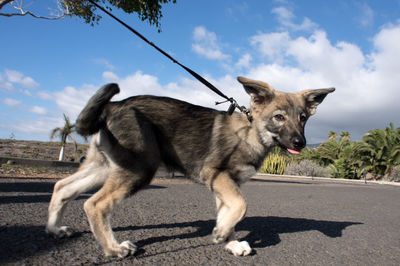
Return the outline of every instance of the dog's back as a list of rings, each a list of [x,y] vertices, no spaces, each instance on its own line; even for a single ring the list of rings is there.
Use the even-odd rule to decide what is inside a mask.
[[[105,122],[102,129],[110,132],[112,136],[123,147],[129,150],[136,149],[142,145],[144,149],[148,149],[143,141],[143,137],[150,142],[157,144],[158,151],[162,162],[169,167],[190,175],[195,169],[200,167],[198,163],[209,151],[215,117],[224,113],[215,110],[194,105],[178,100],[165,97],[147,96],[135,96],[119,102],[111,102],[106,105],[102,115]]]

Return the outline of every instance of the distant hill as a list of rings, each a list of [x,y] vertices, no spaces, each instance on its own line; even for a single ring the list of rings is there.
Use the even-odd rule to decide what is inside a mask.
[[[307,146],[306,147],[314,149],[318,148],[321,144],[322,143],[317,143],[319,144],[307,144]]]
[[[7,139],[0,139],[0,157],[7,157],[26,158],[33,159],[54,160],[58,160],[59,153],[60,149],[60,142],[52,142],[30,141]],[[64,161],[78,161],[81,156],[85,155],[89,145],[85,144],[78,144],[77,153],[74,152],[74,145],[71,143],[67,143],[65,150],[64,157]]]

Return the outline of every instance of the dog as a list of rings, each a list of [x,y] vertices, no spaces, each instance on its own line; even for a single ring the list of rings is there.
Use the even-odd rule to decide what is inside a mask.
[[[48,210],[49,214],[46,229],[47,233],[57,237],[71,236],[73,232],[70,227],[61,225],[61,220],[67,203],[76,198],[82,193],[101,186],[99,190],[84,203],[84,210],[88,218],[91,230],[107,256],[123,258],[136,252],[137,248],[131,241],[117,242],[113,234],[109,219],[113,208],[124,199],[148,185],[161,164],[183,173],[188,177],[205,184],[215,195],[217,215],[215,228],[212,233],[214,243],[226,243],[225,249],[236,256],[246,256],[253,250],[245,240],[240,242],[234,238],[234,226],[245,217],[247,205],[239,187],[254,175],[268,153],[275,146],[279,146],[291,153],[299,153],[306,145],[304,130],[307,119],[315,113],[317,107],[334,88],[307,90],[292,94],[277,91],[264,82],[238,77],[239,81],[251,98],[249,119],[242,112],[229,115],[225,112],[190,104],[186,102],[166,97],[146,96],[135,96],[116,102],[110,102],[111,98],[120,91],[117,84],[108,84],[99,89],[86,105],[78,117],[76,123],[76,131],[83,136],[92,136],[91,143],[85,160],[76,173],[56,183]]]

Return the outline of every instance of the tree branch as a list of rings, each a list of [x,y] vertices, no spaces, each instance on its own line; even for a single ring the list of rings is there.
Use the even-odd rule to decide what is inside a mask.
[[[0,0],[0,9],[4,7],[2,6],[4,6],[9,3],[13,1],[14,0]]]
[[[42,19],[52,20],[56,20],[65,18],[66,15],[68,15],[68,9],[66,10],[62,8],[59,2],[57,2],[60,13],[59,15],[52,17],[43,16],[37,15],[29,11],[25,11],[23,7],[23,1],[7,0],[0,0],[0,10],[4,5],[9,4],[15,9],[19,10],[21,12],[19,13],[0,13],[0,16],[12,17],[13,16],[24,16],[29,15],[35,18]]]
[[[27,11],[23,13],[0,13],[0,16],[12,17],[13,16],[24,16],[29,15],[35,18],[51,20],[56,20],[65,18],[65,14],[61,16],[55,17],[47,17],[39,16],[34,14],[29,11]]]

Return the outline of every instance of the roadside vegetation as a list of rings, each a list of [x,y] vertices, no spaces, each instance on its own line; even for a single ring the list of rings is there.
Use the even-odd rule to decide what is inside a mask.
[[[321,144],[316,149],[306,148],[298,155],[290,155],[285,153],[279,149],[275,149],[266,159],[261,169],[264,173],[276,174],[297,175],[339,178],[354,179],[358,179],[366,177],[368,179],[383,179],[400,182],[400,128],[395,129],[392,123],[385,129],[374,129],[369,131],[359,142],[351,140],[349,132],[345,131],[339,135],[335,132],[331,131],[328,136],[329,139]]]

